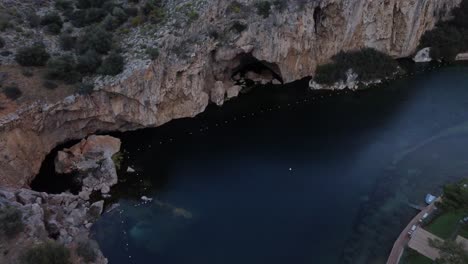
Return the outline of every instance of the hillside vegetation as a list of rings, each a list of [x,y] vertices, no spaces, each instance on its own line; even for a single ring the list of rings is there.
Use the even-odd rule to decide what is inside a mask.
[[[434,29],[425,33],[420,42],[420,48],[431,47],[431,56],[433,59],[449,61],[454,60],[457,54],[468,51],[468,0],[463,0],[460,6],[452,11],[453,16],[450,20],[439,23]]]

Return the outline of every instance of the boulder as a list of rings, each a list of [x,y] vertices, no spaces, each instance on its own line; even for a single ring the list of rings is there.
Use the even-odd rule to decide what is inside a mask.
[[[219,106],[223,105],[225,97],[225,93],[226,93],[223,82],[219,81],[216,81],[214,85],[214,89],[211,91],[210,96],[210,100],[214,103]]]
[[[70,148],[59,151],[55,160],[55,169],[57,173],[66,174],[75,173],[75,176],[82,185],[82,189],[79,194],[80,198],[87,200],[93,191],[99,191],[104,194],[109,193],[111,186],[115,185],[118,181],[116,167],[112,158],[120,149],[121,143],[119,139],[108,136],[91,136]]]
[[[413,59],[414,62],[419,63],[429,62],[433,60],[432,59],[430,55],[431,48],[429,47],[425,48],[424,48],[417,52]]]
[[[121,142],[119,139],[109,136],[97,136],[93,135],[75,145],[70,148],[59,151],[55,160],[55,169],[57,173],[64,174],[80,171],[85,171],[99,167],[98,162],[105,159],[110,158],[120,150]]]
[[[242,87],[238,85],[235,85],[227,89],[227,99],[231,99],[232,98],[237,97],[242,89]]]
[[[457,55],[456,58],[457,61],[468,61],[468,53],[461,53]]]

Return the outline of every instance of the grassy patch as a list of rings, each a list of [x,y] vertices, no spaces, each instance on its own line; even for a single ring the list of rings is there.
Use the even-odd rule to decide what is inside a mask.
[[[458,223],[462,218],[465,214],[462,212],[449,212],[441,215],[437,218],[430,224],[426,227],[426,230],[443,239],[446,239],[451,237],[456,228]]]
[[[424,256],[413,250],[408,248],[409,249],[405,249],[405,252],[400,262],[402,264],[432,264],[433,262],[432,260]]]

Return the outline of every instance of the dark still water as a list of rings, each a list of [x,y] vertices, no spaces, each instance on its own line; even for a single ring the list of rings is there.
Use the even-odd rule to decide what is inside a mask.
[[[426,193],[439,193],[443,184],[468,175],[468,67],[454,66],[415,75],[360,92],[310,92],[300,83],[286,87],[273,87],[255,90],[230,102],[222,108],[213,106],[197,118],[176,121],[162,127],[117,135],[122,138],[125,157],[119,184],[113,189],[111,202],[118,202],[120,207],[104,215],[93,228],[93,233],[111,264],[132,263],[182,264],[191,263],[209,264],[270,263],[318,264],[351,263],[384,263],[395,240],[403,227],[416,213],[407,203],[421,204]],[[154,198],[152,202],[142,204],[142,195]],[[136,173],[125,173],[127,166],[135,167]]]

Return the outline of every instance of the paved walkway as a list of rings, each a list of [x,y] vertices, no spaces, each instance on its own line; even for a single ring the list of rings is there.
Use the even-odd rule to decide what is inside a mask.
[[[435,207],[435,202],[433,202],[433,203],[422,210],[419,214],[415,216],[403,230],[400,235],[395,242],[391,252],[388,259],[386,263],[389,264],[398,264],[401,257],[404,251],[405,247],[409,241],[410,238],[407,233],[411,228],[414,224],[415,225],[419,223],[419,221],[425,213],[430,213]],[[437,202],[440,198],[436,200]]]
[[[416,230],[412,235],[411,239],[408,243],[408,247],[411,248],[416,251],[422,255],[427,257],[431,259],[431,260],[435,260],[440,257],[440,253],[438,249],[431,247],[429,243],[430,243],[429,240],[438,240],[442,241],[444,240],[440,238],[427,231],[420,227],[416,229]]]

